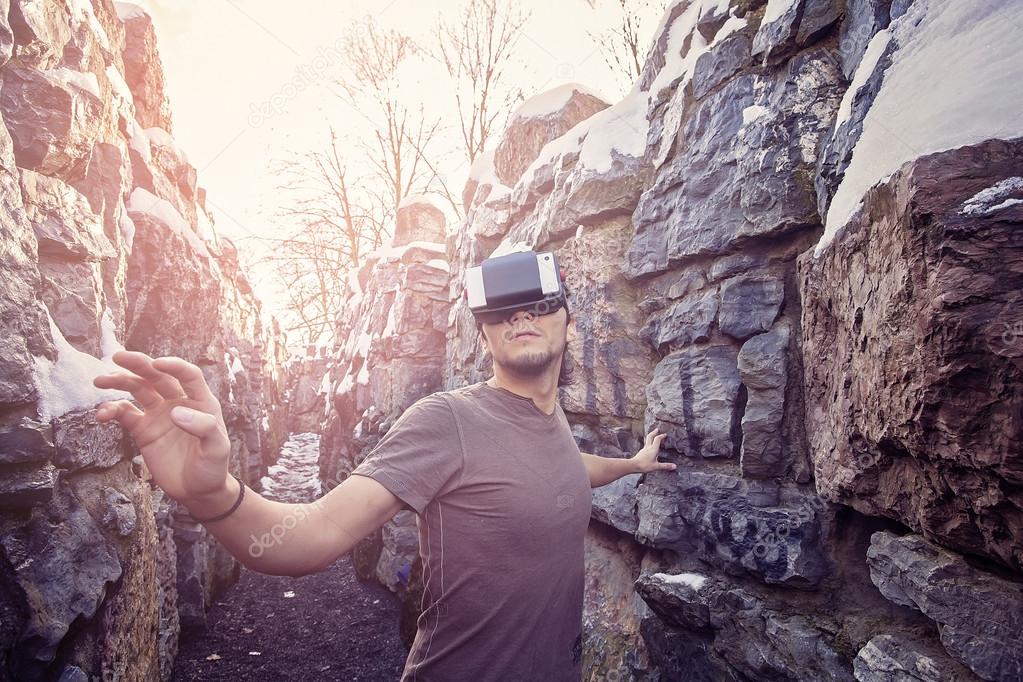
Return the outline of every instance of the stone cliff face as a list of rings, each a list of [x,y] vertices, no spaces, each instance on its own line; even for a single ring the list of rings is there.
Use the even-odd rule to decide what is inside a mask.
[[[678,470],[625,478],[594,491],[585,618],[587,679],[1019,679],[1023,674],[1023,588],[1021,342],[1023,132],[1014,113],[1023,61],[1009,32],[1021,19],[1014,3],[960,4],[929,0],[682,0],[668,8],[639,81],[621,103],[604,103],[580,86],[564,86],[524,103],[493,150],[478,159],[464,194],[468,219],[448,238],[446,256],[407,248],[394,265],[370,264],[360,272],[356,304],[340,330],[349,344],[330,376],[334,407],[321,455],[326,476],[339,477],[364,457],[403,408],[423,394],[484,379],[490,374],[459,284],[466,268],[515,243],[557,252],[567,272],[580,338],[570,354],[577,381],[560,393],[582,451],[628,457],[655,425],[669,434],[661,450]],[[398,517],[367,554],[367,570],[393,585],[395,565],[416,579],[414,526]],[[416,271],[430,284],[410,282]]]
[[[91,378],[111,366],[107,358],[121,346],[155,355],[177,355],[199,364],[224,407],[233,447],[232,469],[255,487],[286,434],[279,369],[287,358],[279,328],[266,326],[231,242],[215,234],[195,169],[174,142],[152,23],[138,7],[123,2],[0,1],[0,266],[0,470],[0,679],[169,678],[181,624],[202,623],[214,594],[232,580],[239,567],[187,513],[150,484],[144,463],[118,426],[96,424],[94,405],[108,397],[91,387]]]

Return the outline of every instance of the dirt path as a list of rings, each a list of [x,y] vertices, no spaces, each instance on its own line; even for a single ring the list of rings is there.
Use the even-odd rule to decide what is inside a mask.
[[[264,680],[398,680],[407,654],[398,635],[399,601],[395,595],[376,583],[361,583],[356,577],[348,556],[339,559],[327,572],[299,578],[265,575],[243,568],[239,582],[222,595],[208,614],[209,629],[182,633],[173,681],[239,680],[257,682]],[[288,502],[318,496],[318,486],[309,484],[316,471],[308,466],[316,445],[313,438],[298,436],[282,454],[280,467],[272,467],[265,495]]]

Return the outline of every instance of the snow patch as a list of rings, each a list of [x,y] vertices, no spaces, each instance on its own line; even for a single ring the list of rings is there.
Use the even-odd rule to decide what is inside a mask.
[[[697,591],[706,583],[706,577],[700,574],[686,572],[678,574],[656,573],[651,576],[669,584],[683,584]]]
[[[601,95],[581,84],[572,82],[564,84],[538,94],[526,100],[514,110],[509,120],[535,118],[547,116],[558,112],[568,103],[575,91],[592,96],[602,101],[607,101]]]
[[[878,32],[870,41],[857,67],[852,80],[841,101],[833,131],[833,138],[839,128],[851,115],[852,104],[856,95],[872,74],[890,42],[892,34],[888,28]]]
[[[786,14],[799,0],[769,0],[761,25],[765,26],[776,21]]]
[[[167,131],[160,127],[155,126],[144,129],[144,133],[154,145],[170,149],[183,163],[190,163],[189,159],[184,151]]]
[[[752,105],[745,108],[742,113],[743,121],[743,126],[747,126],[754,121],[764,115],[770,113],[767,108],[760,105]]]
[[[114,4],[119,18],[122,22],[141,17],[146,16],[146,12],[140,5],[129,2],[115,2]]]
[[[494,258],[512,253],[528,251],[532,250],[532,248],[528,243],[520,241],[512,242],[507,236],[494,250],[490,255],[489,258]]]
[[[1011,194],[1023,192],[1023,177],[1017,177],[1008,178],[976,194],[963,203],[960,213],[964,215],[975,216],[989,215],[997,211],[1019,204],[1023,204],[1023,199],[1010,197]]]
[[[127,203],[128,212],[138,212],[149,216],[167,227],[187,240],[198,253],[210,257],[210,254],[204,242],[195,233],[174,206],[164,199],[157,197],[144,188],[136,187],[132,192]]]
[[[83,72],[63,67],[59,67],[53,69],[42,71],[45,75],[59,82],[67,88],[74,88],[86,92],[94,97],[98,100],[102,100],[98,79],[94,73],[90,72]]]
[[[890,27],[897,47],[876,99],[864,118],[863,131],[853,151],[852,158],[828,210],[824,234],[813,251],[818,257],[854,214],[867,190],[914,158],[995,138],[1007,139],[1023,135],[1023,88],[1018,87],[1023,71],[1023,41],[1019,40],[1015,3],[958,3],[918,0]]]
[[[92,382],[94,378],[120,369],[111,359],[113,353],[124,348],[116,339],[113,320],[109,310],[105,308],[101,321],[101,359],[75,349],[65,338],[47,309],[50,330],[57,353],[57,358],[55,362],[41,356],[34,358],[33,382],[39,396],[37,407],[40,418],[45,422],[73,411],[92,408],[102,402],[133,398],[126,392],[96,388]]]

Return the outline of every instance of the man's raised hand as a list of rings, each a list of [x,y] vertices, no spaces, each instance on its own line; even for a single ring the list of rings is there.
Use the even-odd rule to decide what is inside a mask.
[[[222,490],[227,480],[231,447],[219,402],[210,390],[199,367],[180,358],[166,357],[154,359],[143,353],[119,350],[111,359],[125,370],[97,376],[92,383],[98,388],[123,390],[131,393],[142,409],[127,400],[104,402],[97,409],[97,421],[104,422],[116,420],[133,437],[154,480],[168,495],[179,501],[202,498]]]

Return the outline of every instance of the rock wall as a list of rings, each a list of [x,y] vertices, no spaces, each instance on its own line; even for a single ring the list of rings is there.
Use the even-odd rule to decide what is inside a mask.
[[[231,468],[255,487],[286,436],[280,369],[286,359],[283,336],[276,324],[266,325],[231,241],[216,235],[194,167],[175,143],[152,22],[138,7],[126,3],[7,0],[0,2],[0,265],[0,581],[0,679],[169,679],[181,626],[203,624],[214,595],[236,577],[238,566],[197,523],[152,485],[141,457],[116,425],[97,425],[94,406],[111,395],[92,388],[91,377],[112,367],[109,356],[122,346],[156,355],[177,355],[199,364],[224,407],[233,447]]]
[[[557,252],[567,274],[580,338],[569,354],[576,379],[560,396],[582,450],[619,458],[639,450],[642,434],[656,427],[669,434],[661,450],[678,470],[631,476],[594,491],[585,615],[586,679],[770,680],[1019,679],[1023,674],[1020,632],[1022,460],[1020,387],[1023,189],[1017,83],[1023,66],[1011,29],[1023,20],[1017,3],[952,3],[939,0],[683,0],[668,7],[641,76],[625,99],[612,105],[573,83],[539,95],[520,106],[496,148],[477,159],[464,193],[468,219],[446,241],[450,272],[431,271],[430,313],[418,317],[411,343],[430,335],[421,382],[409,382],[383,349],[394,344],[346,320],[340,338],[347,340],[322,456],[327,475],[338,475],[362,457],[406,405],[425,393],[485,379],[490,371],[458,284],[467,268],[514,243]],[[349,319],[378,320],[424,295],[390,276],[369,302],[363,293]],[[385,555],[415,552],[383,535],[365,564],[378,572]],[[359,272],[360,286],[378,279],[372,263]]]

